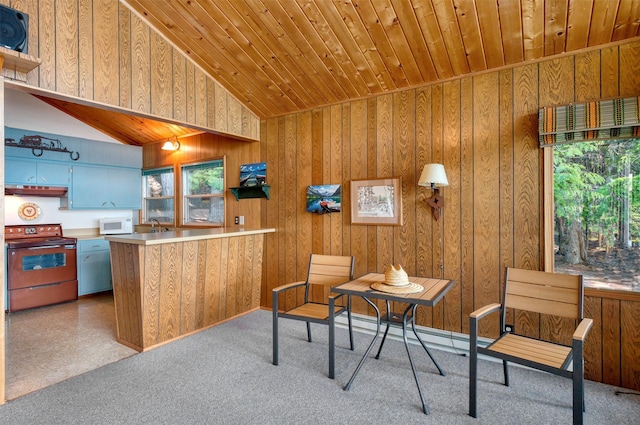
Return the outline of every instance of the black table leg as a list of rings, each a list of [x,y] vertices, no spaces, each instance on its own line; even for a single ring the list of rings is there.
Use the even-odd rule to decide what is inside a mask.
[[[417,305],[413,305],[412,318],[412,328],[413,332],[420,343],[438,370],[440,374],[440,375],[445,376],[447,375],[445,373],[439,365],[426,345],[417,332],[415,326],[415,312]]]
[[[380,316],[380,312],[376,305],[367,298],[363,297],[364,300],[373,307],[376,312],[377,322],[377,326],[376,333],[373,339],[367,349],[365,353],[354,372],[352,376],[347,384],[344,388],[345,391],[349,390],[354,380],[362,366],[367,358],[379,336],[380,332],[381,322]]]
[[[405,346],[412,370],[413,374],[422,404],[424,414],[427,415],[429,414],[429,409],[423,395],[419,381],[416,369],[411,355],[407,338],[407,322],[408,314],[411,310],[415,311],[415,305],[408,307],[405,311],[403,315],[403,321],[402,326],[403,338]],[[414,321],[413,314],[411,320]]]

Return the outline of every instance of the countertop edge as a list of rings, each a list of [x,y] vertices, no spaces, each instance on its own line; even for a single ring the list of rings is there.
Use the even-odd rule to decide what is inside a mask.
[[[141,245],[153,245],[180,242],[193,241],[206,239],[223,238],[242,236],[248,236],[257,234],[274,233],[276,228],[252,229],[243,229],[218,228],[214,229],[203,229],[185,230],[156,233],[144,233],[128,235],[106,235],[103,239],[113,242]]]

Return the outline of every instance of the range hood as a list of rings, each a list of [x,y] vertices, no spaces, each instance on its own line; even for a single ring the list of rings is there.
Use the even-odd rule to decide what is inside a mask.
[[[22,185],[5,185],[5,195],[35,196],[44,197],[56,197],[58,198],[67,196],[68,187],[50,186]]]

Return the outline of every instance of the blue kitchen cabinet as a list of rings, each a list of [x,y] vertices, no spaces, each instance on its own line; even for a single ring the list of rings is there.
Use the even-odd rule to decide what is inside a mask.
[[[5,184],[12,184],[50,186],[69,186],[70,167],[66,163],[46,162],[40,162],[32,160],[26,160],[7,157],[5,165]]]
[[[142,196],[141,172],[139,169],[110,167],[88,166],[74,165],[72,169],[72,179],[69,209],[140,209]]]
[[[78,294],[79,296],[112,290],[112,285],[110,259],[109,242],[102,239],[92,239],[90,240],[79,240],[77,248],[78,256],[77,266],[78,268]]]

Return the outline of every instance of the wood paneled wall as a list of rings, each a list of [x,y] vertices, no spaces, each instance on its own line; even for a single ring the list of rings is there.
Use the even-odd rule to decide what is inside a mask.
[[[467,334],[469,313],[482,305],[499,301],[506,266],[544,270],[543,205],[543,155],[537,140],[537,114],[539,107],[593,99],[640,95],[640,40],[515,67],[474,75],[414,89],[348,102],[266,120],[261,123],[261,158],[267,162],[272,198],[262,210],[262,226],[277,228],[276,234],[266,235],[262,306],[271,307],[270,289],[280,284],[305,278],[310,253],[349,255],[356,256],[356,275],[383,271],[389,263],[401,264],[410,275],[443,276],[458,282],[441,303],[432,309],[419,309],[418,324]],[[640,301],[613,302],[592,294],[588,299],[587,313],[595,316],[596,329],[587,341],[589,354],[587,376],[593,379],[640,389]],[[350,225],[350,179],[393,177],[402,177],[403,227]],[[423,165],[432,162],[444,163],[450,185],[442,190],[445,205],[441,219],[436,222],[424,200],[432,194],[416,184]],[[305,187],[314,184],[342,184],[342,212],[320,215],[305,212]],[[534,336],[550,333],[548,319],[520,312],[510,312],[519,330]],[[494,335],[498,318],[481,329],[484,335]],[[355,312],[370,313],[364,303],[356,303]]]
[[[146,23],[117,0],[72,0],[56,1],[22,0],[0,0],[2,4],[15,8],[29,15],[29,31],[28,54],[42,59],[42,64],[27,75],[27,84],[55,92],[180,122],[201,128],[258,140],[260,123],[258,117],[153,30]],[[13,78],[8,70],[4,75]]]

